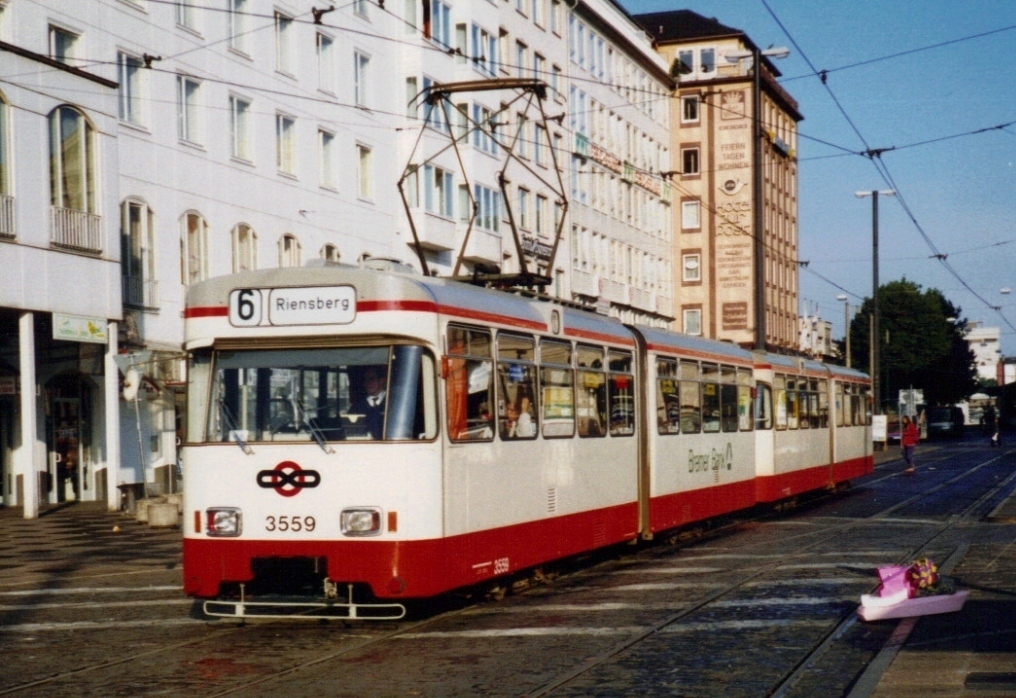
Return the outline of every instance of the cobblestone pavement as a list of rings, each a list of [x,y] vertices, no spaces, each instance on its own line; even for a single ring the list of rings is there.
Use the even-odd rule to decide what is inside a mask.
[[[278,696],[465,696],[488,695],[616,696],[621,695],[762,696],[778,687],[777,696],[1016,695],[1016,526],[1006,507],[1016,456],[969,441],[924,448],[918,477],[905,477],[894,453],[880,454],[877,471],[844,495],[773,518],[739,523],[732,532],[675,546],[615,550],[546,585],[512,595],[499,603],[457,604],[455,599],[412,620],[371,624],[204,621],[181,593],[179,530],[155,530],[88,504],[71,505],[26,522],[13,510],[0,510],[0,696]],[[874,566],[905,560],[919,552],[941,561],[956,557],[955,577],[972,595],[961,613],[904,621],[854,622],[858,596],[875,586]],[[793,676],[795,665],[807,658],[808,668]]]

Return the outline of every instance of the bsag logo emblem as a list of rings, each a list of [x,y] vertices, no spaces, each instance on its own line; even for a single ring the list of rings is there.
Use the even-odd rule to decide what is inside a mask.
[[[296,495],[304,488],[313,488],[319,486],[321,478],[316,470],[304,470],[296,463],[292,461],[283,461],[272,470],[262,470],[257,475],[257,484],[263,488],[273,488],[280,496],[291,497]]]

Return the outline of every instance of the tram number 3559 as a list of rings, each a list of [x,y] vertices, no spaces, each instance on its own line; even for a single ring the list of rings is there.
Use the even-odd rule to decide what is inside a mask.
[[[284,515],[278,516],[268,515],[265,520],[265,529],[270,532],[280,531],[281,532],[299,532],[303,531],[310,532],[314,531],[316,526],[316,519],[312,516],[288,516]]]

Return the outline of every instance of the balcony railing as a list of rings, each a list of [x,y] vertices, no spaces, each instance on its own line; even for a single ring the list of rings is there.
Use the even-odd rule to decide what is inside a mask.
[[[0,239],[13,239],[16,235],[14,224],[14,197],[7,195],[0,195]]]
[[[51,206],[51,245],[83,252],[102,253],[101,216],[81,211]]]
[[[140,276],[122,276],[123,301],[124,305],[135,308],[152,309],[158,308],[158,281]]]

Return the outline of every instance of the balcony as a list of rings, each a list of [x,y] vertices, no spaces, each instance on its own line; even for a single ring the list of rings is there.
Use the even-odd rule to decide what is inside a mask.
[[[463,255],[464,261],[493,265],[498,265],[502,263],[501,252],[501,234],[482,229],[474,228],[471,233]]]
[[[50,227],[51,235],[51,244],[56,247],[81,252],[100,254],[102,250],[102,241],[101,216],[81,211],[52,206]]]
[[[14,197],[7,195],[0,195],[0,239],[15,239],[16,233],[14,223]]]
[[[424,212],[418,209],[413,211],[413,221],[416,226],[416,232],[421,246],[432,250],[447,251],[457,249],[457,240],[456,223],[452,219]],[[410,232],[409,242],[412,243]]]
[[[126,307],[145,309],[158,309],[158,281],[140,276],[122,276],[123,303]]]

